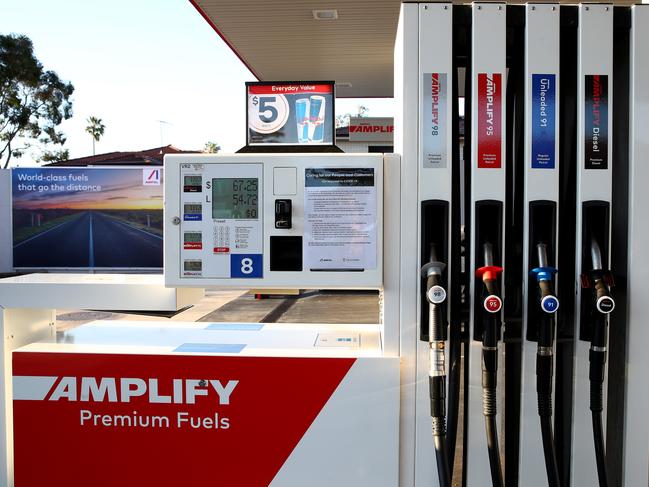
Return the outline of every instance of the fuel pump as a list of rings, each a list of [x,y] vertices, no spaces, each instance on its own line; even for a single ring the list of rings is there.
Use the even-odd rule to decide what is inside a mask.
[[[500,417],[497,406],[499,345],[502,330],[503,276],[502,264],[504,260],[506,181],[505,133],[506,31],[506,5],[497,3],[474,3],[472,9],[472,24],[470,67],[471,90],[467,92],[471,121],[471,158],[465,165],[470,172],[470,277],[470,327],[472,342],[469,357],[467,429],[466,485],[485,485],[485,479],[491,477],[493,485],[499,486],[504,484],[499,448],[497,425]]]
[[[560,484],[553,425],[555,360],[555,341],[559,303],[557,295],[560,236],[559,227],[560,191],[560,171],[562,164],[559,147],[559,132],[560,32],[561,24],[559,5],[537,3],[525,5],[525,153],[523,168],[523,300],[522,331],[520,443],[519,478],[524,478],[526,487],[554,487]]]
[[[604,268],[602,253],[596,237],[591,237],[589,246],[591,263],[590,271],[581,275],[582,287],[582,320],[588,329],[583,332],[590,335],[589,364],[590,398],[589,407],[592,417],[593,439],[599,485],[604,486],[608,485],[606,464],[605,443],[603,424],[604,396],[603,392],[605,376],[608,339],[608,330],[609,314],[615,309],[615,303],[609,292],[613,284],[612,274]]]
[[[555,445],[553,436],[552,417],[553,404],[552,399],[554,360],[555,315],[559,307],[559,301],[555,295],[553,279],[557,269],[548,265],[548,256],[547,245],[543,243],[536,244],[538,266],[530,272],[536,282],[538,288],[535,294],[537,304],[530,314],[535,320],[537,346],[536,359],[536,376],[537,406],[541,429],[542,443],[548,482],[548,486],[559,486],[560,484]]]
[[[494,256],[493,245],[488,241],[482,244],[483,254],[483,266],[476,270],[476,277],[481,279],[483,287],[482,294],[482,310],[480,310],[482,324],[482,355],[481,359],[482,373],[483,410],[491,475],[493,485],[504,485],[499,448],[496,419],[497,407],[498,350],[498,343],[501,337],[502,325],[501,315],[502,303],[499,290],[499,277],[502,273],[502,267],[494,265]]]
[[[578,88],[577,107],[577,153],[576,242],[575,249],[576,279],[574,361],[574,391],[573,395],[571,472],[573,485],[608,485],[605,459],[603,414],[605,409],[607,331],[608,315],[615,305],[609,295],[609,288],[613,283],[608,270],[611,260],[611,223],[613,152],[612,128],[613,30],[613,8],[609,5],[591,5],[581,4],[579,8]]]
[[[447,264],[437,261],[436,246],[431,243],[429,261],[422,269],[422,275],[426,281],[426,298],[429,310],[428,328],[429,354],[429,379],[430,409],[432,421],[432,428],[438,477],[440,486],[451,486],[451,475],[449,469],[448,454],[446,446],[446,363],[445,351],[446,329],[447,325],[444,304],[446,300],[446,291],[442,284],[442,274]]]

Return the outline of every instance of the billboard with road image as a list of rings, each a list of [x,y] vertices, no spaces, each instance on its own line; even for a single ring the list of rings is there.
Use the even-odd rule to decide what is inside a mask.
[[[163,267],[163,204],[162,167],[111,167],[71,168],[57,167],[53,168],[17,168],[12,170],[12,199],[13,267],[17,269],[154,269]]]

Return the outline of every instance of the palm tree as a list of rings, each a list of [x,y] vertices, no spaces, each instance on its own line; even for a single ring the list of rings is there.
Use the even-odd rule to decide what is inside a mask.
[[[90,116],[87,120],[88,125],[84,130],[92,136],[93,146],[93,155],[95,155],[95,142],[98,142],[103,134],[104,136],[105,126],[101,119],[93,116]]]

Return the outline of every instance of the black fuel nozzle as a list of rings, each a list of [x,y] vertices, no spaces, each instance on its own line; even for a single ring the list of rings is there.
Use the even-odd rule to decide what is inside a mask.
[[[608,317],[615,307],[615,302],[610,293],[610,289],[613,285],[613,280],[610,271],[604,269],[600,246],[593,237],[590,244],[591,261],[592,265],[589,273],[582,277],[582,287],[593,289],[592,298],[593,309],[590,315],[592,322],[592,329],[591,344],[589,354],[589,377],[591,384],[591,394],[590,409],[594,412],[601,412],[603,408],[603,397],[602,390],[604,379],[608,337]]]
[[[442,284],[442,274],[446,267],[446,264],[437,260],[436,248],[434,244],[430,245],[429,261],[421,268],[422,277],[426,279],[426,297],[429,308],[429,385],[431,416],[436,419],[444,419],[446,414],[446,380],[445,339],[446,329],[443,305],[446,300],[447,294]],[[436,435],[445,434],[445,427],[443,421],[435,422]]]

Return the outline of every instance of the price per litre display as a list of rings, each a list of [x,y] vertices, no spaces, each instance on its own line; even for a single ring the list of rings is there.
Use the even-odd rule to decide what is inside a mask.
[[[275,132],[282,128],[286,123],[289,117],[289,104],[287,98],[281,94],[255,94],[249,95],[248,104],[249,128],[261,134],[270,134]]]
[[[211,182],[212,196],[212,218],[216,220],[223,219],[258,219],[258,178],[213,178]]]

